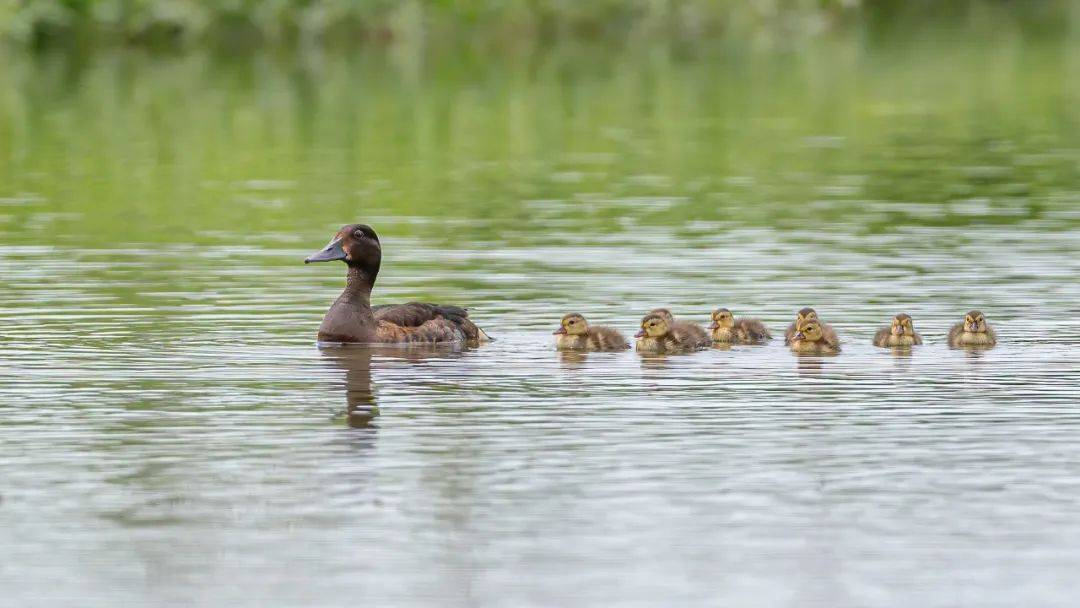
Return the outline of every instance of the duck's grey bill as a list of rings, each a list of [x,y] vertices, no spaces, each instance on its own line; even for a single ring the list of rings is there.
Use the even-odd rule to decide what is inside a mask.
[[[341,260],[345,260],[347,255],[342,246],[342,239],[339,238],[332,241],[322,250],[306,258],[304,263],[323,262]]]

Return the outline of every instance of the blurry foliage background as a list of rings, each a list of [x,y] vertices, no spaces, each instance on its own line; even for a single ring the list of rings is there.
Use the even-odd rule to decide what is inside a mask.
[[[811,35],[852,24],[879,25],[925,20],[971,20],[1006,11],[1011,21],[1042,27],[1068,27],[1077,21],[1076,2],[1069,0],[639,0],[37,0],[0,0],[0,36],[16,44],[38,46],[108,44],[177,47],[193,44],[252,46],[267,44],[347,44],[365,40],[383,43],[449,38],[517,44],[575,38],[611,38],[629,41],[661,38],[685,41],[705,40],[738,31],[783,38]]]

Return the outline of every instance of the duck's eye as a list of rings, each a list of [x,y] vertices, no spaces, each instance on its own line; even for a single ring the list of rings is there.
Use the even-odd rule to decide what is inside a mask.
[[[354,237],[360,239],[364,238],[366,236],[362,230],[355,230],[353,234]]]

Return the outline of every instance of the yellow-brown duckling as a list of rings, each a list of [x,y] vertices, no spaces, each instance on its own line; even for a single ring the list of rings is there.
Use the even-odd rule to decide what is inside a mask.
[[[590,326],[582,315],[575,313],[564,315],[561,321],[560,328],[554,331],[556,346],[559,350],[603,351],[619,351],[629,349],[630,345],[620,332],[613,328],[604,326]]]
[[[798,311],[796,318],[788,327],[784,332],[785,345],[791,345],[794,334],[798,331],[799,324],[805,321],[812,320],[819,320],[818,314],[813,308],[807,307]],[[834,343],[838,344],[839,342],[835,332],[829,324],[818,322],[824,337]]]
[[[948,337],[950,347],[993,347],[996,343],[996,335],[992,327],[987,323],[985,315],[981,311],[973,310],[966,314],[963,322],[955,324],[950,330]]]
[[[909,347],[922,344],[922,337],[914,331],[912,318],[907,314],[901,313],[894,316],[890,327],[881,328],[875,335],[873,339],[873,345],[880,347],[889,347],[898,348]]]
[[[823,324],[815,318],[808,318],[799,323],[792,337],[790,345],[792,352],[799,354],[814,354],[819,355],[836,354],[841,351],[839,344],[834,334],[830,337],[824,330]]]
[[[741,318],[736,319],[728,308],[718,308],[712,314],[712,323],[709,327],[713,342],[724,344],[761,344],[771,339],[771,334],[765,325],[757,319]]]
[[[711,343],[709,336],[704,330],[697,326],[698,332],[688,331],[685,325],[677,325],[663,315],[650,313],[642,319],[639,332],[635,334],[637,350],[641,352],[661,353],[672,352],[683,352],[708,347]]]
[[[656,315],[662,317],[669,325],[672,330],[681,332],[691,337],[695,340],[704,341],[707,345],[711,341],[709,334],[703,327],[695,323],[687,321],[676,320],[669,309],[665,308],[658,308],[650,311],[646,315]]]

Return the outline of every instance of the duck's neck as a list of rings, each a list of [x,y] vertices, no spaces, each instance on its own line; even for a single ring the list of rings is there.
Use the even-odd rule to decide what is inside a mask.
[[[331,307],[325,316],[319,328],[318,339],[325,342],[372,342],[376,340],[376,324],[370,304],[370,294],[374,281],[372,273],[365,269],[349,266],[346,285],[344,290]]]
[[[339,301],[363,308],[370,308],[370,294],[373,287],[375,277],[367,270],[350,266],[348,270],[346,285],[344,290],[339,298]]]

